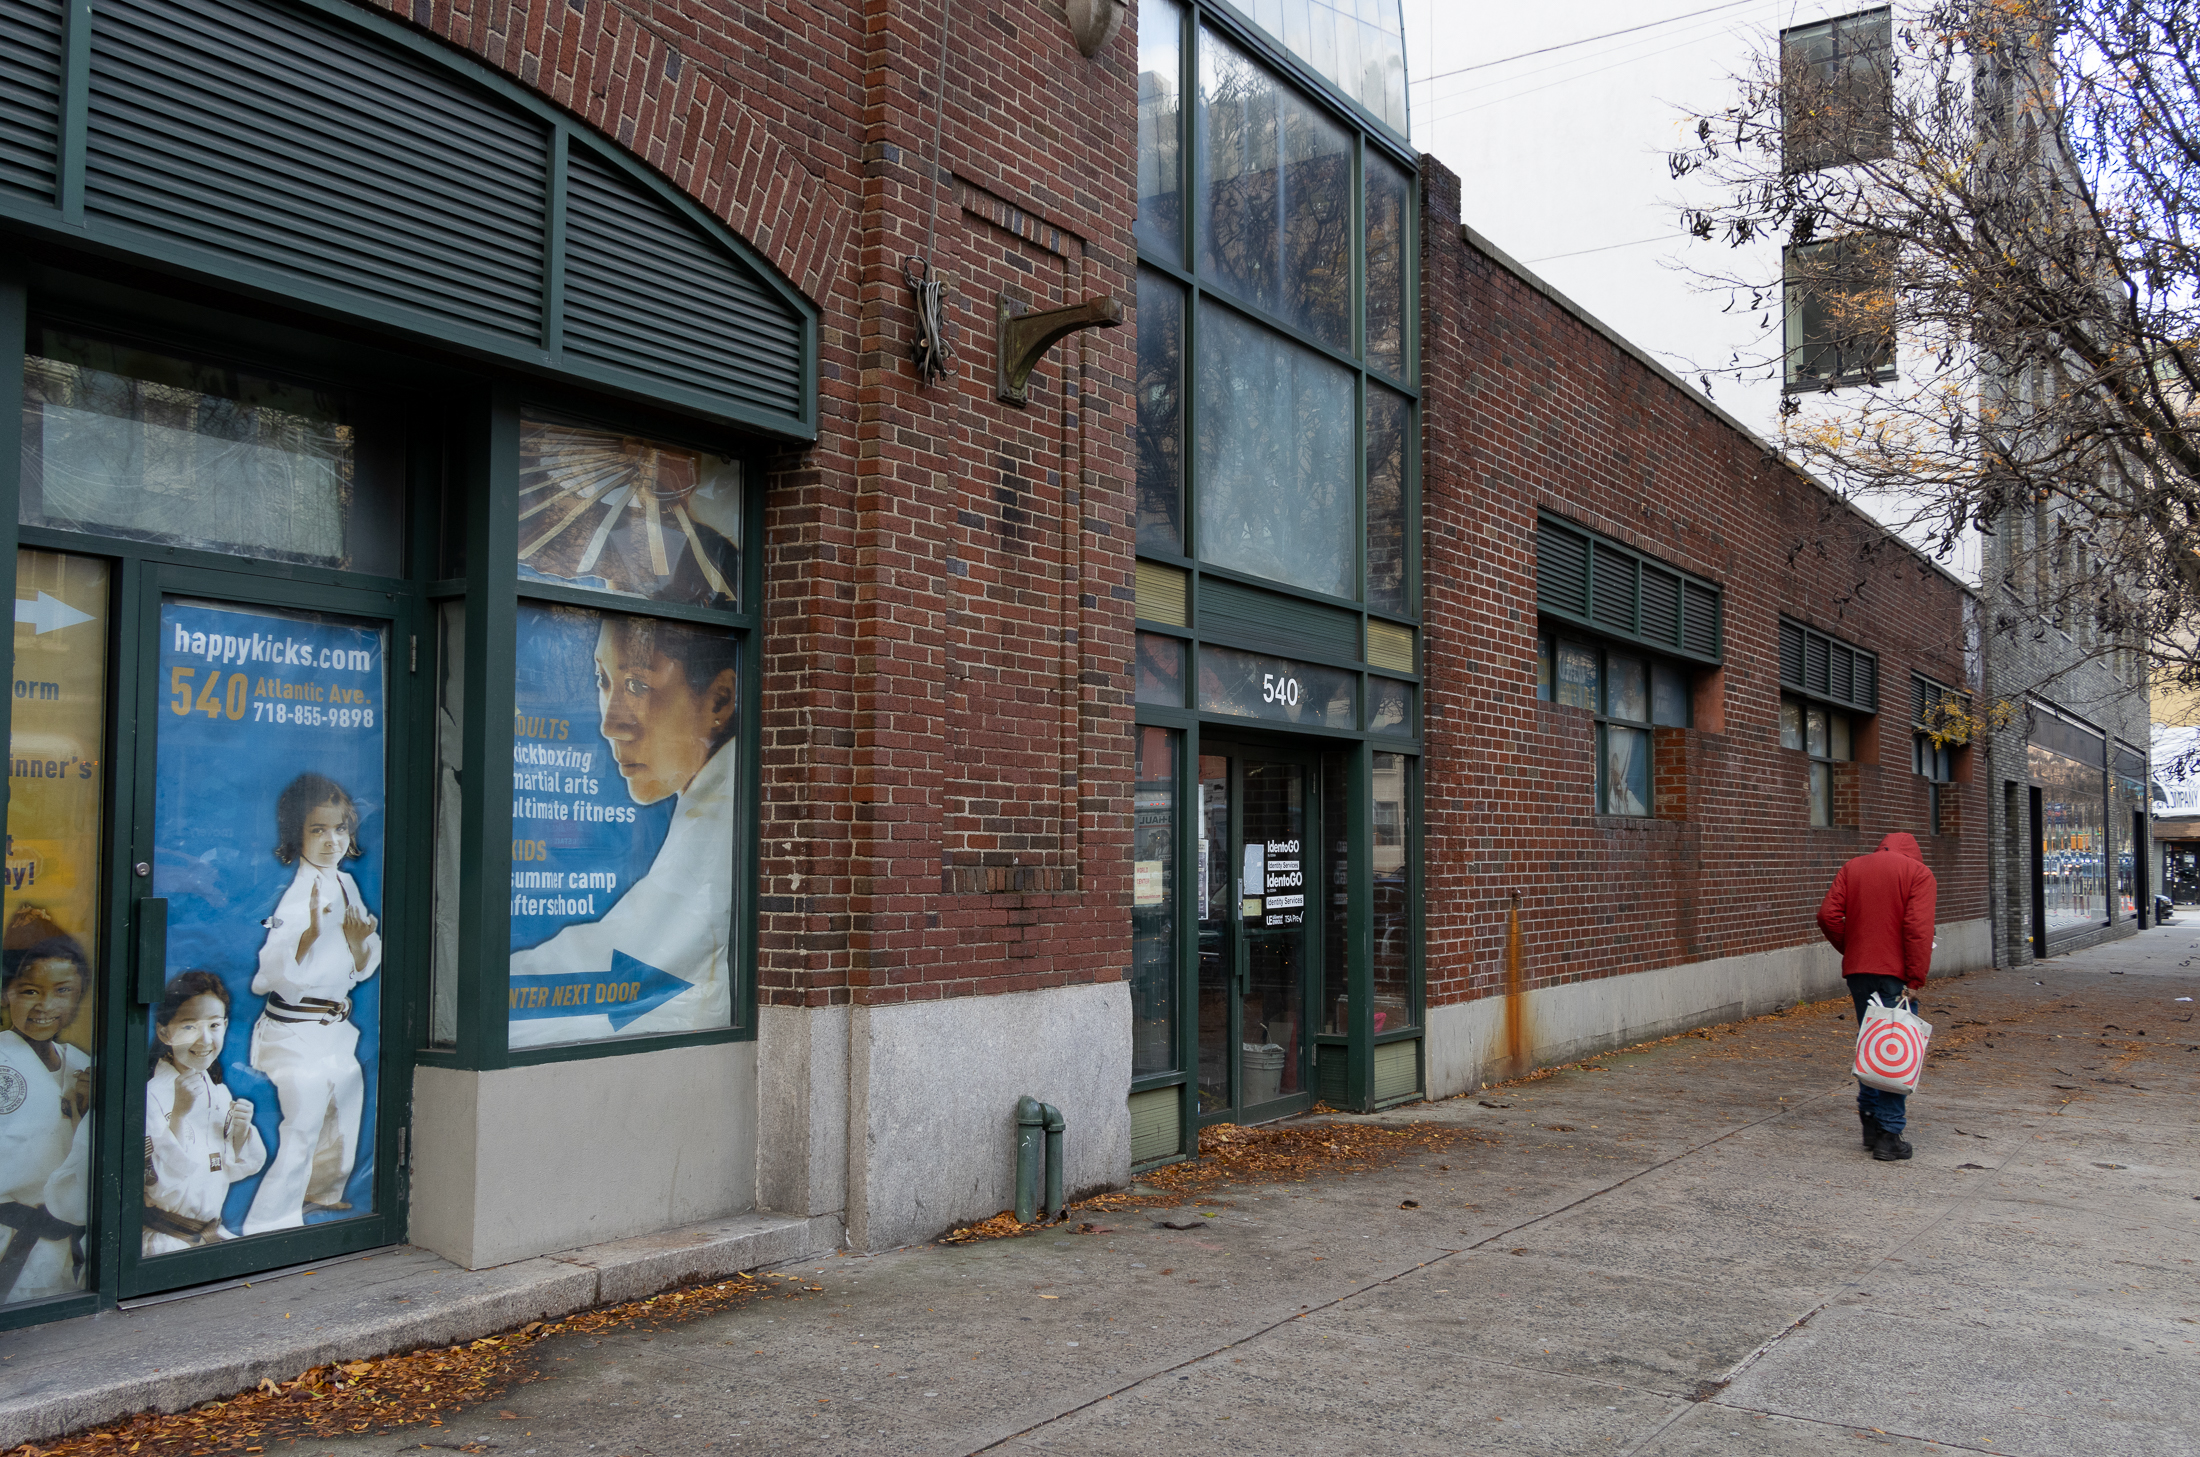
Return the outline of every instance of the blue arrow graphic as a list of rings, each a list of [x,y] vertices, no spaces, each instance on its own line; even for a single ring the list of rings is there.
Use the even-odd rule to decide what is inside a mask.
[[[15,606],[15,622],[33,624],[34,636],[94,620],[93,615],[78,610],[40,590],[34,600],[17,599]]]
[[[693,984],[615,950],[609,972],[571,975],[535,975],[512,977],[509,1016],[514,1020],[607,1014],[615,1031],[623,1031],[625,1026],[690,988]]]

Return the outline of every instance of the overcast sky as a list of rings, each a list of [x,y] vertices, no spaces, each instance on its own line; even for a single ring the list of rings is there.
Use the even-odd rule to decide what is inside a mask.
[[[1758,335],[1758,319],[1722,315],[1725,298],[1696,293],[1681,265],[1692,259],[1706,269],[1728,263],[1723,247],[1682,238],[1676,217],[1683,186],[1669,177],[1664,157],[1684,137],[1687,108],[1722,108],[1754,48],[1772,43],[1781,27],[1859,8],[1862,1],[1834,6],[1789,0],[1576,0],[1563,4],[1463,4],[1456,0],[1403,0],[1415,144],[1462,176],[1464,220],[1544,279],[1671,367],[1693,379],[1692,366],[1717,365]],[[1741,386],[1714,379],[1714,398],[1759,431],[1770,430],[1780,395],[1776,384]]]

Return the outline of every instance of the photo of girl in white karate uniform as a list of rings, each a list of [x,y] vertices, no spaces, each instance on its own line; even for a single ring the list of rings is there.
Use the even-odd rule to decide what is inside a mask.
[[[308,772],[291,781],[278,798],[276,859],[298,870],[270,918],[251,991],[268,999],[252,1035],[250,1063],[275,1086],[281,1119],[274,1153],[241,1229],[247,1235],[300,1227],[309,1206],[336,1213],[351,1212],[344,1190],[355,1165],[365,1094],[365,1076],[356,1056],[359,1031],[350,1019],[353,989],[376,973],[382,958],[382,941],[352,876],[339,867],[364,853],[357,841],[359,813],[350,795],[335,780]]]
[[[233,1237],[220,1218],[231,1185],[260,1171],[267,1159],[263,1142],[252,1122],[254,1104],[229,1093],[218,1058],[226,1037],[232,998],[218,976],[207,970],[191,970],[170,981],[154,1017],[156,1059],[147,1080],[142,1254],[157,1255],[209,1244]]]
[[[70,1293],[83,1289],[83,1240],[89,1180],[89,1112],[92,1096],[89,1055],[59,1037],[75,1019],[91,985],[89,962],[81,946],[40,911],[26,907],[8,928],[8,949],[0,953],[0,1002],[7,1011],[8,1029],[0,1032],[0,1304]]]

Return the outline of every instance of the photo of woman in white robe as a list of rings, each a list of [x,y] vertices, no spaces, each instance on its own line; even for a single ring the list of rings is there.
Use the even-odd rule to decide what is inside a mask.
[[[353,877],[339,867],[364,853],[357,841],[359,813],[349,793],[328,777],[308,772],[291,781],[278,799],[276,859],[298,870],[270,918],[251,991],[268,999],[253,1032],[250,1061],[276,1088],[281,1118],[274,1155],[255,1194],[241,1232],[248,1235],[303,1226],[308,1205],[337,1214],[352,1211],[344,1193],[356,1161],[365,1095],[365,1076],[356,1054],[360,1032],[350,1019],[352,990],[376,973],[381,963],[382,941]]]
[[[674,622],[604,613],[593,661],[601,732],[634,805],[674,800],[671,824],[649,867],[600,918],[567,926],[541,944],[513,951],[509,965],[513,987],[524,988],[528,977],[606,973],[620,954],[689,983],[688,989],[619,1028],[602,1012],[512,1021],[509,1036],[514,1048],[649,1034],[707,1030],[731,1025],[733,885],[738,697],[736,645],[730,634]]]
[[[0,1304],[71,1293],[83,1289],[83,1240],[89,1181],[89,1112],[92,1096],[89,1054],[59,1038],[76,1017],[91,984],[88,961],[80,945],[39,912],[20,913],[7,939],[30,943],[0,952],[0,1001],[7,1011],[8,1029],[0,1032]]]
[[[266,1162],[264,1143],[252,1122],[254,1104],[230,1094],[218,1059],[227,1035],[231,1001],[227,989],[213,972],[193,969],[170,981],[154,1017],[157,1056],[146,1083],[145,1159],[141,1251],[148,1256],[208,1245],[233,1236],[222,1222],[222,1208],[232,1185],[259,1172]]]

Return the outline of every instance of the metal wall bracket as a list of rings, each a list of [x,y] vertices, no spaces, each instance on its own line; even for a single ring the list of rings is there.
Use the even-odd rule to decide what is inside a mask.
[[[1006,295],[997,295],[997,397],[1019,405],[1027,403],[1028,378],[1035,364],[1056,341],[1072,333],[1091,327],[1117,327],[1123,323],[1123,308],[1110,296],[1100,296],[1076,305],[1037,312],[1027,312],[1024,305]]]
[[[1089,59],[1093,57],[1112,40],[1120,27],[1126,11],[1126,0],[1067,0],[1066,13],[1073,37],[1082,55]]]

